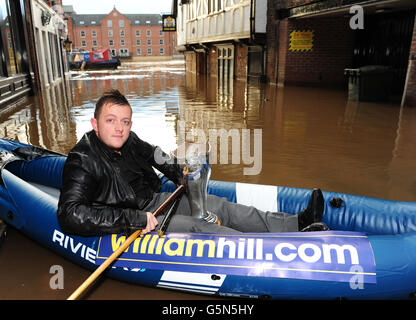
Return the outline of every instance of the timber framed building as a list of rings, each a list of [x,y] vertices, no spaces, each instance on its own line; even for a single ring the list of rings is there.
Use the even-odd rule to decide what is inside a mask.
[[[178,50],[184,52],[187,71],[215,76],[225,83],[232,79],[247,79],[248,76],[261,77],[265,75],[265,54],[267,11],[267,0],[208,0],[204,1],[186,0],[173,1],[174,14],[177,18]]]

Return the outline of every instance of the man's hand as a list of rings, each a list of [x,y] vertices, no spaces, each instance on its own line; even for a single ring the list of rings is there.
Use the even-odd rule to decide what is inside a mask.
[[[184,186],[186,183],[186,176],[189,172],[188,168],[186,166],[183,169],[182,174],[183,176],[182,183]],[[181,184],[178,184],[175,186],[179,187]]]
[[[154,230],[158,223],[157,219],[154,216],[151,212],[146,212],[147,216],[147,224],[145,229],[142,229],[141,234],[145,234]]]

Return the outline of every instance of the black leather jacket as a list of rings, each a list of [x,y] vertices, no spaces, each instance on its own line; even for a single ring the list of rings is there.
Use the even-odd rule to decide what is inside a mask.
[[[59,224],[65,233],[86,236],[94,236],[112,233],[130,233],[147,225],[147,214],[142,210],[149,202],[154,193],[160,191],[161,183],[152,166],[157,169],[176,184],[180,184],[182,180],[182,172],[178,164],[158,164],[155,160],[155,152],[162,156],[167,157],[160,149],[138,138],[136,134],[132,132],[121,150],[121,156],[102,142],[93,130],[85,134],[69,154],[64,167],[62,187],[57,212]]]

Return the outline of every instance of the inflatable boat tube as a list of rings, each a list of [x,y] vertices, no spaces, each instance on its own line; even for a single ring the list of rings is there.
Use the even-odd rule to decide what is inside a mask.
[[[218,296],[283,299],[412,299],[416,290],[416,203],[385,200],[354,195],[323,191],[325,202],[325,211],[323,220],[331,230],[323,232],[219,234],[167,233],[161,238],[154,232],[136,239],[105,274],[110,277],[136,284]],[[82,237],[64,234],[59,226],[56,214],[62,178],[62,170],[67,156],[52,153],[42,154],[41,149],[11,140],[0,139],[1,172],[0,187],[0,219],[56,253],[86,268],[95,269],[126,239],[124,235],[109,235],[101,237]],[[231,201],[255,206],[263,210],[297,213],[307,206],[311,190],[298,188],[216,181],[209,181],[208,193],[219,195]],[[162,191],[173,191],[176,187],[161,175],[163,183]],[[25,161],[16,156],[16,150],[25,155]]]

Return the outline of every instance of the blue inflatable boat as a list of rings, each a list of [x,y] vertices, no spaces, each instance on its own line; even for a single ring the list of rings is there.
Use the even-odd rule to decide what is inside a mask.
[[[385,200],[367,197],[323,191],[325,199],[325,212],[323,220],[331,230],[323,232],[217,234],[167,233],[160,238],[155,232],[137,238],[107,271],[105,275],[121,280],[142,285],[220,296],[283,299],[405,299],[414,298],[416,290],[416,203]],[[10,140],[0,139],[0,219],[57,253],[88,269],[95,269],[127,238],[123,235],[109,235],[101,237],[80,237],[63,233],[59,226],[56,215],[62,171],[66,156],[50,152],[45,156],[38,148]],[[219,195],[232,201],[255,206],[263,210],[297,213],[307,206],[311,190],[285,187],[214,181],[209,181],[208,193]],[[176,187],[162,176],[163,191],[173,191]]]

